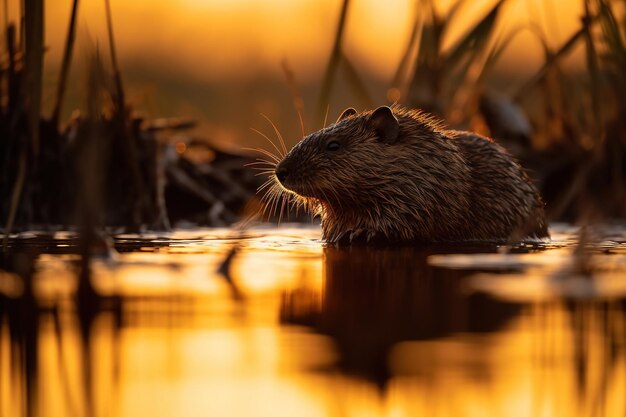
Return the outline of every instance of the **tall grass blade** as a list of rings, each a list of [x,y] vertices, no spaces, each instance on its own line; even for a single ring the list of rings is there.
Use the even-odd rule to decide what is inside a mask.
[[[29,156],[37,158],[39,151],[40,130],[39,126],[42,90],[43,59],[44,45],[44,9],[43,0],[24,0],[22,7],[24,19],[24,43],[23,47],[24,61],[23,72],[24,76],[21,91],[21,97],[17,98],[25,106],[26,114],[26,135],[20,133],[16,136],[22,143],[18,144],[20,151],[17,176],[12,191],[8,217],[5,229],[4,249],[7,250],[8,236],[12,230],[22,197],[26,177],[28,173],[28,164]],[[10,29],[7,33],[9,54],[12,47],[13,40]],[[12,111],[19,112],[18,107]]]
[[[329,103],[331,91],[332,91],[335,74],[341,59],[341,47],[350,0],[343,0],[342,6],[333,46],[329,61],[326,67],[323,79],[318,103],[317,116],[317,120],[321,123],[326,107]]]
[[[605,40],[610,47],[613,54],[620,60],[626,60],[626,50],[620,29],[610,4],[605,0],[597,0],[599,10],[599,14],[601,18],[601,25],[603,29]]]
[[[25,15],[25,3],[24,1],[20,1],[20,21],[18,27],[20,31],[19,44],[19,50],[23,52],[24,48],[25,39],[26,23],[25,25],[26,20]]]
[[[612,8],[610,4],[604,0],[597,0],[601,25],[603,34],[603,40],[606,47],[606,52],[603,57],[603,61],[606,66],[606,72],[617,92],[619,98],[620,106],[621,119],[626,121],[626,105],[623,104],[623,99],[626,95],[626,48],[622,33]],[[624,13],[624,24],[626,25],[626,13]],[[626,26],[624,31],[626,35]]]
[[[115,88],[115,95],[116,105],[121,112],[124,113],[126,108],[125,102],[125,98],[122,80],[117,58],[113,27],[111,9],[110,4],[110,0],[105,0],[106,17],[107,25],[107,30],[109,41],[109,45],[112,67],[113,67]]]
[[[44,44],[44,7],[43,0],[24,0],[25,32],[24,59],[24,81],[25,83],[23,91],[27,113],[27,120],[30,139],[31,151],[35,157],[39,152],[39,148],[40,132],[39,127],[42,91],[43,62]]]
[[[110,0],[105,0],[107,27],[109,42],[109,46],[115,86],[114,101],[117,112],[116,115],[118,126],[123,144],[126,159],[131,172],[134,188],[138,197],[135,203],[133,212],[131,228],[138,230],[142,223],[142,219],[149,209],[150,205],[147,194],[145,193],[146,187],[140,170],[138,153],[134,137],[130,130],[127,115],[126,102],[122,80],[117,58],[113,27],[112,16],[110,4]]]
[[[543,66],[525,83],[521,86],[513,96],[514,101],[520,101],[536,86],[542,81],[553,67],[565,56],[572,51],[573,47],[577,44],[587,31],[586,26],[592,24],[597,18],[597,16],[593,16],[591,21],[584,25],[578,30],[555,52],[549,56]]]
[[[294,72],[286,59],[282,59],[281,65],[284,74],[288,84],[289,89],[291,94],[294,107],[298,115],[300,121],[301,131],[302,136],[306,135],[305,134],[304,119],[304,100],[301,93],[296,80]]]
[[[373,106],[373,101],[369,93],[365,84],[359,75],[355,67],[354,66],[344,53],[341,53],[342,62],[345,72],[347,80],[350,82],[350,85],[357,98],[364,106],[364,107],[368,108]]]
[[[461,39],[457,43],[446,55],[444,69],[449,70],[453,69],[462,59],[468,56],[472,58],[482,51],[483,51],[491,37],[500,8],[506,0],[499,0],[487,14]]]
[[[454,19],[456,15],[462,7],[466,1],[467,0],[457,0],[449,9],[446,18],[447,21],[450,22]],[[449,26],[451,25],[446,25]]]
[[[106,157],[109,153],[110,141],[106,140],[104,132],[103,120],[101,115],[103,103],[102,97],[105,90],[105,71],[97,48],[89,58],[88,66],[86,91],[87,95],[87,124],[79,139],[76,167],[79,174],[77,178],[77,210],[79,217],[78,223],[81,231],[81,241],[88,246],[94,238],[101,225],[104,188],[105,177],[104,177]],[[88,256],[89,248],[83,250],[83,256]]]
[[[439,113],[438,95],[441,89],[441,57],[439,52],[440,46],[440,30],[436,23],[432,21],[426,21],[423,25],[417,51],[413,73],[409,85],[408,91],[409,105],[420,107],[430,112]]]
[[[500,58],[504,52],[515,38],[521,33],[523,29],[531,29],[531,32],[535,35],[542,45],[546,57],[549,53],[549,47],[543,33],[539,30],[532,30],[535,27],[531,25],[527,27],[518,27],[511,30],[506,36],[496,40],[495,45],[490,49],[477,78],[477,81],[480,82],[484,80],[489,71]]]
[[[67,79],[72,58],[75,39],[76,25],[76,19],[78,8],[79,0],[73,0],[71,15],[69,24],[64,52],[61,69],[57,86],[57,90],[56,99],[52,115],[52,121],[54,126],[58,125],[64,99]]]
[[[391,83],[391,88],[400,89],[403,81],[408,75],[411,58],[415,53],[418,43],[421,38],[424,22],[420,13],[416,13],[410,36],[408,45],[404,51]]]
[[[6,46],[8,54],[8,33],[9,29],[8,14],[8,0],[3,0],[3,16],[2,39],[3,43],[0,47],[0,58],[3,54],[3,51]],[[0,116],[5,110],[2,105],[2,97],[4,97],[4,80],[6,73],[4,66],[5,64],[1,58],[0,59]]]
[[[17,80],[16,45],[16,28],[14,24],[9,24],[6,34],[8,61],[8,72],[7,79],[8,83],[7,90],[8,95],[7,102],[7,114],[11,124],[13,124],[13,120],[18,108],[19,94],[19,84]]]
[[[8,0],[4,0],[3,3],[3,15],[4,13],[3,20],[3,35],[7,37],[9,27],[9,23],[8,16],[9,13]],[[6,45],[6,39],[4,39],[5,41],[5,47]]]
[[[586,29],[584,34],[587,66],[591,80],[591,93],[593,116],[592,115],[593,125],[593,136],[599,138],[602,115],[601,117],[600,94],[600,72],[598,62],[598,58],[596,50],[596,46],[593,39],[591,25],[583,25]],[[590,0],[584,0],[584,14],[583,22],[590,22],[591,20]]]

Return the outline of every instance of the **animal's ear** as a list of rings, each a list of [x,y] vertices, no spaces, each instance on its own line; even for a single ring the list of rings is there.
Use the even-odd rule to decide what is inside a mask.
[[[399,123],[391,108],[387,106],[380,106],[370,116],[368,121],[370,127],[376,131],[381,141],[388,144],[392,144],[397,141],[399,134]]]
[[[356,114],[357,112],[354,108],[350,107],[343,111],[341,115],[339,117],[336,122],[337,123],[346,118],[352,116]]]

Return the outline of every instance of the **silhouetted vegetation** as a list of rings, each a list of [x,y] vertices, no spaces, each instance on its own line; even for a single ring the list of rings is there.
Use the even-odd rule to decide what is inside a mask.
[[[409,41],[388,91],[388,100],[413,108],[420,108],[439,115],[452,127],[470,129],[494,138],[509,148],[534,175],[547,202],[548,214],[552,220],[595,221],[626,217],[626,107],[624,100],[626,75],[626,13],[617,3],[606,0],[583,0],[585,13],[581,18],[580,28],[559,48],[552,50],[546,41],[547,35],[529,23],[527,27],[517,27],[498,35],[495,29],[501,19],[506,19],[507,0],[496,1],[490,10],[449,47],[444,49],[443,40],[456,22],[457,14],[468,1],[456,0],[445,14],[439,11],[435,0],[420,0]],[[498,90],[494,67],[513,39],[523,30],[528,30],[539,38],[544,48],[545,62],[538,72],[524,83],[517,92],[507,95]],[[344,15],[349,12],[347,0],[343,5],[335,42],[320,95],[319,114],[328,106],[332,77],[340,63],[345,63],[347,77],[353,85],[363,85],[341,49]],[[565,69],[561,62],[581,43],[586,53],[586,73],[580,73]],[[368,93],[355,88],[354,97],[365,107],[371,107]]]
[[[208,165],[201,166],[181,156],[175,146],[194,148],[194,140],[173,144],[166,140],[169,134],[193,127],[193,122],[175,119],[147,121],[134,115],[126,99],[121,70],[117,60],[110,7],[106,1],[109,67],[98,46],[93,46],[88,62],[84,95],[87,111],[66,122],[60,121],[69,71],[74,53],[74,43],[79,1],[74,0],[52,114],[50,118],[43,116],[41,110],[43,54],[43,1],[26,2],[23,9],[24,17],[21,27],[11,21],[5,29],[7,44],[0,67],[0,83],[2,98],[0,110],[0,158],[2,162],[0,180],[0,217],[5,234],[5,245],[11,231],[32,228],[74,228],[100,230],[106,227],[117,227],[123,230],[168,229],[171,223],[183,219],[214,225],[227,225],[237,220],[246,202],[251,199],[259,182],[252,174],[248,175],[243,163],[252,161],[241,155],[220,150],[205,142],[199,145],[214,156]]]

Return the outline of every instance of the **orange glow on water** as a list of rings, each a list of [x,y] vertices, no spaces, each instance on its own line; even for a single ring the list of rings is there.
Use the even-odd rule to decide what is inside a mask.
[[[0,411],[5,415],[67,415],[166,416],[170,415],[289,416],[398,416],[421,415],[458,416],[615,416],[626,408],[625,318],[621,300],[566,301],[548,292],[546,300],[503,304],[485,299],[471,301],[463,273],[428,266],[428,262],[443,265],[445,255],[429,256],[415,248],[339,250],[320,246],[318,229],[284,229],[267,233],[257,231],[237,242],[240,253],[233,260],[228,279],[216,272],[234,242],[228,230],[180,232],[144,241],[144,251],[118,254],[116,262],[97,260],[93,270],[96,287],[108,297],[123,296],[119,309],[104,308],[91,317],[78,317],[70,299],[76,285],[72,256],[46,255],[38,260],[37,289],[45,305],[58,307],[29,316],[0,315]],[[473,256],[477,265],[501,267],[525,262],[550,268],[569,248],[562,242],[554,248],[513,258],[489,255],[450,255],[450,265],[459,266]],[[621,248],[617,246],[611,267],[619,268]],[[599,251],[601,269],[609,258]]]

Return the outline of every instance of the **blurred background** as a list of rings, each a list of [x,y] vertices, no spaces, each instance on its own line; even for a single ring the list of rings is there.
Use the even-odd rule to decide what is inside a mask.
[[[261,144],[263,139],[248,129],[263,126],[262,112],[278,124],[289,144],[300,140],[300,127],[283,66],[288,66],[301,92],[307,132],[320,128],[316,114],[323,76],[329,61],[342,9],[342,1],[296,1],[279,0],[268,3],[251,0],[217,1],[190,0],[172,1],[133,0],[128,2],[112,0],[111,4],[119,63],[122,70],[128,97],[134,109],[152,118],[179,116],[196,119],[199,123],[198,133],[204,137],[238,145]],[[430,7],[435,7],[437,15],[447,24],[441,39],[441,51],[445,53],[458,44],[496,5],[496,1],[428,1],[400,0],[394,1],[363,0],[349,2],[342,42],[344,54],[354,67],[367,91],[367,100],[352,88],[350,76],[340,67],[330,102],[329,119],[333,122],[344,107],[353,106],[360,109],[396,101],[407,103],[406,98],[390,92],[403,57],[411,44],[414,25],[429,25]],[[509,0],[503,3],[491,28],[483,34],[491,48],[500,40],[514,35],[489,72],[488,86],[504,94],[512,95],[540,70],[546,59],[546,48],[556,52],[580,27],[584,9],[584,1]],[[67,121],[74,109],[84,106],[85,49],[98,45],[104,50],[108,49],[104,2],[83,2],[80,6],[77,22],[77,48],[62,119]],[[51,112],[73,1],[52,0],[45,3],[45,33],[46,45],[43,106],[45,111]],[[559,64],[574,74],[584,71],[584,42],[578,42]],[[18,19],[18,2],[9,0],[9,18]],[[458,7],[449,23],[446,18],[452,6]],[[412,64],[401,81],[409,82]]]
[[[97,162],[110,166],[104,184],[124,184],[132,176],[134,192],[146,197],[142,203],[119,193],[119,187],[102,191],[105,201],[114,202],[104,212],[120,211],[104,220],[105,224],[121,224],[133,215],[137,224],[162,227],[184,220],[210,225],[227,225],[246,212],[246,203],[255,200],[254,190],[263,183],[250,177],[251,169],[235,170],[220,163],[220,150],[232,153],[224,157],[231,162],[242,155],[240,168],[255,157],[246,148],[274,149],[263,135],[275,140],[281,133],[289,148],[307,134],[334,120],[349,105],[360,110],[395,103],[432,112],[452,128],[472,130],[496,139],[517,157],[535,180],[546,202],[549,220],[583,221],[626,217],[626,107],[622,98],[626,93],[626,14],[623,0],[540,1],[536,0],[446,1],[424,0],[375,1],[279,1],[268,4],[252,1],[113,1],[92,2],[31,0],[23,10],[17,0],[4,1],[5,44],[22,53],[7,63],[4,128],[8,137],[31,136],[33,162],[51,169],[68,171],[69,161],[62,162],[63,146],[76,153],[82,152],[67,139],[73,134],[84,136],[87,121],[98,107],[116,135],[104,148],[112,150],[110,159]],[[11,217],[9,203],[19,178],[8,169],[0,184],[5,203],[0,208],[16,225],[34,223],[66,223],[71,220],[40,207],[56,205],[53,189],[67,189],[62,180],[36,188],[50,178],[37,179],[37,169],[24,187],[23,200]],[[8,140],[4,152],[9,165],[19,172],[17,147]],[[42,139],[44,151],[39,159],[36,134],[60,137],[60,141]],[[206,217],[218,202],[228,207],[227,213]],[[162,143],[167,143],[180,159],[160,157],[168,154]],[[66,205],[75,205],[77,196],[67,192]],[[32,127],[20,130],[19,117],[24,117]],[[232,203],[227,190],[241,189]],[[52,129],[33,129],[37,120]],[[212,170],[228,181],[206,174]],[[131,135],[133,144],[118,138]]]

